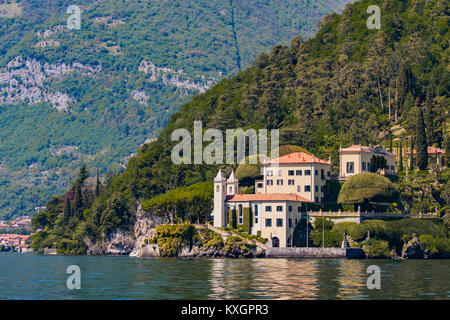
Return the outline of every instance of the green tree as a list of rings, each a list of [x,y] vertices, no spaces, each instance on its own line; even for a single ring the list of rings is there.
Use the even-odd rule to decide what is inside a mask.
[[[382,156],[373,155],[370,161],[371,167],[371,172],[375,173],[376,172],[380,169],[385,169],[387,164],[387,163],[386,159]]]
[[[71,214],[70,198],[68,197],[66,197],[65,201],[65,205],[63,215],[63,220],[64,224],[67,224],[70,218]]]
[[[399,171],[403,171],[403,153],[402,146],[402,142],[400,139],[399,144]]]
[[[428,167],[428,160],[427,143],[425,126],[422,109],[420,107],[417,116],[417,130],[416,134],[417,148],[416,162],[419,169],[424,170]]]
[[[77,219],[81,219],[83,212],[84,207],[83,206],[83,201],[82,190],[80,184],[77,183],[75,186],[75,191],[73,209],[73,214]]]
[[[410,145],[410,160],[409,158],[410,164],[410,170],[414,170],[414,140],[411,136]]]
[[[76,180],[76,184],[78,184],[81,186],[83,186],[84,182],[89,176],[89,171],[84,163],[83,163],[79,170],[78,176]]]
[[[100,195],[100,191],[101,185],[99,177],[99,169],[97,168],[96,180],[95,193],[95,197],[98,197]]]

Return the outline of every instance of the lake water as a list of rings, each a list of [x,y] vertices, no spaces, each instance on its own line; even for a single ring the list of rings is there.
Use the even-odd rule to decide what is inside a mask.
[[[345,260],[323,259],[171,259],[151,259],[104,256],[47,256],[34,254],[0,253],[0,299],[450,299],[450,260]],[[66,270],[69,265],[78,265],[81,271],[81,289],[68,290],[66,283],[67,277]],[[369,276],[366,272],[369,265],[378,265],[381,270],[381,289],[368,290],[366,283]]]

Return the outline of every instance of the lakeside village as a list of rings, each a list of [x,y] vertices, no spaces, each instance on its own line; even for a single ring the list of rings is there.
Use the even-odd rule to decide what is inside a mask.
[[[10,221],[0,221],[0,252],[6,251],[21,252],[21,253],[28,252],[32,251],[30,247],[31,235],[33,229],[31,225],[31,217],[27,216],[22,216]],[[40,207],[35,210],[41,210],[46,208]]]
[[[335,224],[345,222],[353,222],[360,223],[364,220],[369,219],[407,218],[414,217],[437,217],[437,211],[434,215],[426,214],[413,215],[394,212],[389,212],[390,203],[382,202],[368,202],[355,205],[351,211],[329,211],[315,210],[319,204],[324,203],[326,190],[328,182],[342,183],[353,177],[375,174],[393,177],[397,176],[397,161],[402,161],[396,153],[389,152],[378,146],[374,147],[370,146],[353,145],[339,150],[339,177],[333,177],[331,173],[332,164],[330,160],[320,159],[304,152],[294,152],[263,163],[263,179],[255,181],[254,194],[238,194],[239,182],[233,170],[227,180],[220,170],[214,180],[214,197],[213,224],[215,228],[230,228],[243,230],[252,235],[267,239],[266,246],[273,248],[285,248],[294,246],[294,232],[301,219],[308,219],[312,222],[320,217],[329,219]],[[428,156],[430,164],[443,168],[445,150],[428,146]],[[370,178],[366,184],[361,186],[365,190],[380,188],[380,185],[370,185]],[[390,198],[396,190],[380,190],[386,198]],[[349,247],[344,233],[342,247]],[[414,161],[414,157],[410,157],[408,161]],[[409,150],[403,154],[409,156]]]

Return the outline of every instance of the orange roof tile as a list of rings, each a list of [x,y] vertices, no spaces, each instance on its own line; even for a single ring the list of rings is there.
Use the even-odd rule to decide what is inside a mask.
[[[278,163],[283,164],[308,163],[316,163],[327,164],[331,164],[329,161],[318,158],[303,152],[294,152],[278,158],[267,161],[266,164]]]
[[[285,194],[283,193],[267,193],[265,194],[249,194],[235,195],[230,197],[227,201],[230,202],[239,202],[260,201],[285,201],[308,202],[312,202],[312,201],[294,193]]]

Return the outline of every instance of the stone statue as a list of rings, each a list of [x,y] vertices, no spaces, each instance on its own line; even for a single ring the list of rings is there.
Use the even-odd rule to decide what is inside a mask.
[[[346,232],[344,230],[343,240],[341,246],[341,248],[349,248],[349,244],[347,240]]]

